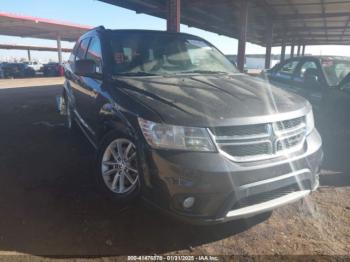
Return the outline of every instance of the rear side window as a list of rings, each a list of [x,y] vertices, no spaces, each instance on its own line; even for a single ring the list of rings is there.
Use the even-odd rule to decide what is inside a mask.
[[[77,50],[80,44],[80,42],[76,42],[76,44],[75,44],[73,49],[71,53],[68,61],[70,62],[68,63],[72,63],[70,64],[74,63]]]
[[[87,51],[90,39],[91,38],[86,38],[81,41],[79,46],[76,52],[76,61],[79,60],[84,59],[85,57],[86,51]]]
[[[282,66],[283,67],[279,70],[279,74],[280,73],[291,75],[293,74],[299,62],[300,61],[292,61],[290,62],[289,62]]]
[[[102,54],[100,41],[98,38],[94,37],[91,40],[88,51],[86,55],[86,59],[89,59],[94,61],[96,65],[96,72],[101,73],[102,73]]]

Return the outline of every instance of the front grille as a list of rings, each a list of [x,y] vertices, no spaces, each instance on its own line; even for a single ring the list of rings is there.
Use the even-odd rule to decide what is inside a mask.
[[[229,154],[241,157],[247,156],[262,155],[267,154],[272,150],[271,148],[271,144],[269,143],[258,143],[260,144],[242,145],[237,145],[223,146],[220,148]]]
[[[299,118],[288,120],[276,122],[278,131],[279,130],[282,130],[294,128],[299,126],[305,123],[305,117],[300,117]]]
[[[212,133],[216,136],[232,136],[233,134],[236,136],[247,136],[265,134],[268,132],[266,124],[261,124],[257,125],[239,126],[230,126],[226,127],[212,128]]]
[[[303,190],[311,190],[311,186],[310,181],[306,180],[302,181],[300,185],[299,184],[295,184],[281,188],[274,190],[243,198],[238,201],[232,206],[231,210],[242,208],[266,202],[286,195],[291,193],[296,192]]]
[[[301,149],[306,137],[306,126],[305,117],[300,117],[292,119],[269,123],[252,125],[221,127],[210,128],[210,130],[213,135],[214,140],[221,151],[225,153],[232,160],[240,162],[261,160],[275,157],[287,151],[289,152],[294,150]]]
[[[280,151],[290,149],[298,145],[302,142],[304,138],[304,134],[302,133],[301,133],[294,136],[289,137],[285,139],[283,139],[277,142],[277,151]]]

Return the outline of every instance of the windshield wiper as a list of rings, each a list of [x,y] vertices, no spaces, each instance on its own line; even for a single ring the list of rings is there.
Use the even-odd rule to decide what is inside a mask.
[[[113,75],[114,77],[123,76],[158,76],[158,74],[151,73],[140,71],[136,72],[130,72],[118,73]]]
[[[220,71],[204,70],[193,70],[191,71],[182,71],[181,74],[229,74],[226,72]]]

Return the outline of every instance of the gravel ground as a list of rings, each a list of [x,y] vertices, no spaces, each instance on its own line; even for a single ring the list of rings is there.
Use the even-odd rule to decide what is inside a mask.
[[[60,93],[61,87],[55,81],[44,86],[21,87],[22,83],[11,84],[17,88],[4,89],[8,84],[2,80],[0,84],[0,193],[0,258],[8,260],[18,258],[15,254],[25,254],[20,260],[43,259],[59,255],[69,258],[93,256],[99,261],[103,257],[122,255],[165,254],[198,255],[202,254],[219,255],[256,255],[260,254],[273,255],[350,255],[350,181],[348,160],[350,140],[333,139],[325,142],[326,161],[321,178],[321,187],[317,192],[303,201],[276,210],[270,217],[262,216],[251,219],[236,221],[220,225],[203,227],[187,225],[171,219],[141,203],[130,206],[116,206],[97,194],[90,175],[93,167],[93,150],[80,133],[70,133],[63,127],[63,118],[56,113],[55,96]]]

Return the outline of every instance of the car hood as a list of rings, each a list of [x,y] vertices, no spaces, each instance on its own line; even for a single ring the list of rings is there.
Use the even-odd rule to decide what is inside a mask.
[[[309,103],[301,97],[273,86],[266,81],[243,74],[221,75],[201,75],[165,77],[119,77],[116,85],[136,100],[151,110],[159,115],[162,121],[169,124],[191,126],[202,126],[202,127],[251,124],[267,122],[298,117],[307,113],[310,109]]]

